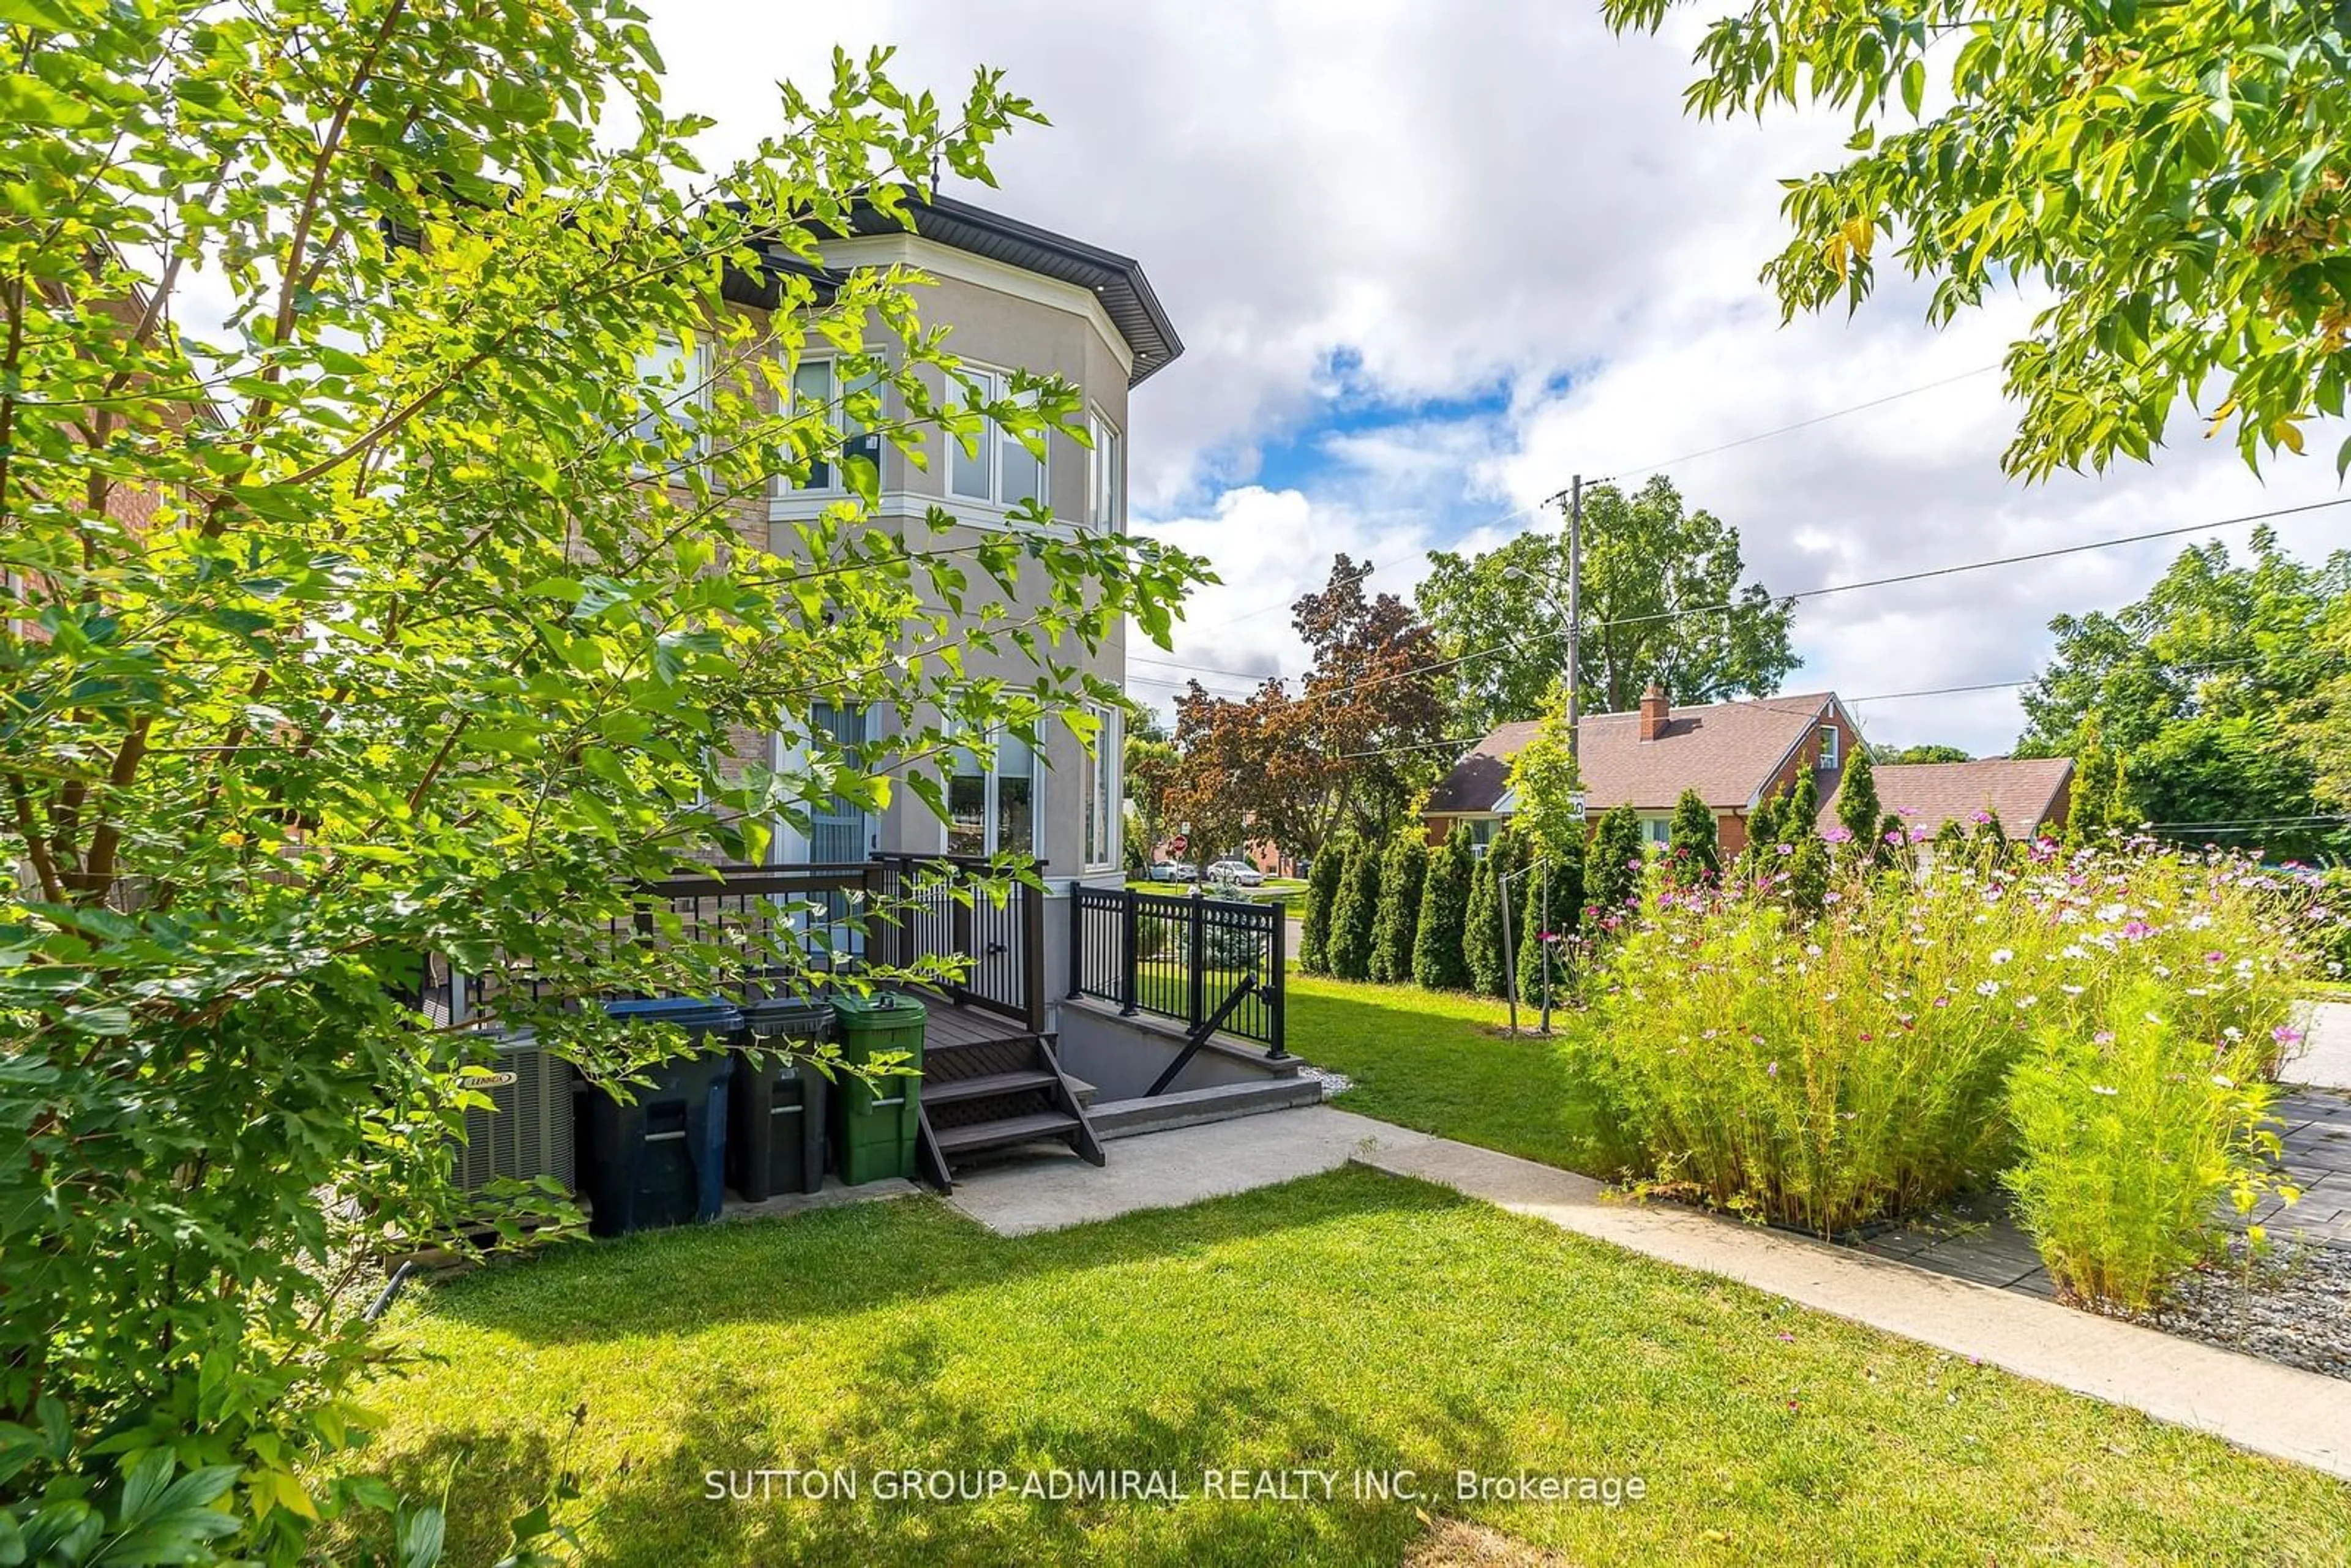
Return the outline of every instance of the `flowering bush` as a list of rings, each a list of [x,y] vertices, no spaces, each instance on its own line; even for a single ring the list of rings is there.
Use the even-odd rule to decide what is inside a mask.
[[[1597,960],[1587,1023],[1567,1048],[1601,1098],[1614,1156],[1627,1170],[1729,1208],[1828,1235],[1989,1183],[2007,1165],[2013,1145],[2005,1108],[2006,1083],[2019,1061],[2045,1035],[2091,1036],[2118,992],[2151,980],[2165,989],[2169,1022],[2183,1037],[2239,1051],[2246,1076],[2273,1071],[2303,956],[2294,908],[2274,878],[2237,857],[2178,855],[2146,844],[2063,858],[2045,841],[2011,857],[1949,857],[1918,880],[1848,866],[1822,890],[1817,920],[1802,913],[1786,871],[1717,892],[1651,889],[1642,920]]]
[[[2222,1195],[2233,1192],[2245,1210],[2268,1188],[2264,1156],[2277,1153],[2277,1134],[2262,1128],[2272,1090],[2253,1077],[2268,1057],[2263,1042],[2202,1040],[2174,1026],[2171,993],[2150,979],[2141,979],[2110,998],[2102,1027],[2085,1038],[2075,1028],[2044,1028],[2009,1081],[2007,1106],[2017,1141],[2017,1162],[2004,1180],[2016,1197],[2018,1218],[2034,1239],[2063,1299],[2143,1311],[2158,1303],[2170,1281],[2206,1252],[2214,1212]]]

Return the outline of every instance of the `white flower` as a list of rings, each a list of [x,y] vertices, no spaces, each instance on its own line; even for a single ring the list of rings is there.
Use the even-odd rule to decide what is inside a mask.
[[[2235,1026],[2229,1026],[2222,1030],[2224,1038],[2233,1042],[2242,1040],[2242,1030]]]
[[[2225,1089],[2233,1090],[2237,1085],[2235,1082],[2227,1076],[2220,1074],[2214,1074],[2210,1080],[2216,1086]]]
[[[2093,1092],[2105,1096],[2115,1096],[2118,1094],[2118,1090],[2113,1087],[2101,1085],[2092,1085]]]
[[[1976,986],[1975,989],[1977,994],[1987,997],[1994,996],[2001,990],[2001,985],[1997,980],[1986,979]]]
[[[2001,947],[1994,950],[1990,956],[1990,962],[1995,966],[2001,966],[2012,961],[2014,955],[2011,949]]]

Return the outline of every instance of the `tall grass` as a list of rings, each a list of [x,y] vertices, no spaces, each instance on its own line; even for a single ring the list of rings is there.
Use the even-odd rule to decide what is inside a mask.
[[[2064,858],[2046,844],[1968,864],[1960,856],[1919,876],[1849,865],[1832,883],[1816,920],[1792,908],[1783,876],[1685,894],[1653,885],[1645,893],[1643,918],[1603,952],[1589,975],[1590,1015],[1567,1049],[1602,1099],[1613,1154],[1628,1172],[1733,1210],[1830,1235],[1992,1183],[2015,1155],[2006,1087],[2019,1062],[2044,1038],[2093,1038],[2116,994],[2152,981],[2166,992],[2170,1025],[2185,1038],[2241,1050],[2250,1075],[2273,1070],[2303,957],[2291,902],[2259,867],[2228,855],[2186,856],[2142,845]]]

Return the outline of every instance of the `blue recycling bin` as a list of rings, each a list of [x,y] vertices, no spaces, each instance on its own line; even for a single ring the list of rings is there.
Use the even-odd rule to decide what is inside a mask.
[[[590,1234],[600,1237],[717,1218],[723,1199],[729,1082],[733,1070],[731,1041],[743,1027],[739,1009],[729,1004],[688,998],[607,1002],[606,1010],[613,1018],[664,1022],[683,1029],[689,1040],[689,1052],[651,1068],[652,1085],[636,1088],[633,1103],[623,1104],[590,1084],[585,1145],[590,1164]]]

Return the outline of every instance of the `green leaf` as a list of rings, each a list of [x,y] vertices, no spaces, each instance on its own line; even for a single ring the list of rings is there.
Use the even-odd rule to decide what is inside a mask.
[[[1926,70],[1922,60],[1914,57],[1907,63],[1902,71],[1900,91],[1906,110],[1914,118],[1918,116],[1922,108],[1926,79]]]
[[[400,1521],[396,1546],[401,1568],[437,1568],[443,1553],[445,1527],[444,1513],[438,1506],[421,1505]]]
[[[77,19],[70,5],[57,0],[0,0],[0,26],[17,26],[46,30],[61,31],[72,28]]]
[[[176,1467],[172,1449],[157,1447],[129,1457],[126,1463],[123,1494],[120,1508],[120,1521],[126,1526],[143,1522],[161,1500]]]

